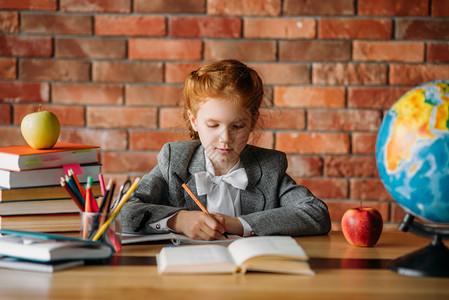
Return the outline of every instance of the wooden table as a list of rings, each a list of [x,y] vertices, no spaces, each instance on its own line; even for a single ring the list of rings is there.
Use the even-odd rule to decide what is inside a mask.
[[[332,232],[326,236],[296,238],[311,258],[311,264],[317,275],[310,276],[256,273],[225,275],[157,275],[154,257],[165,244],[150,244],[126,245],[111,265],[91,265],[79,267],[50,274],[0,269],[0,299],[179,299],[306,299],[426,299],[449,299],[449,278],[415,277],[407,277],[386,269],[388,261],[427,245],[430,241],[408,233],[396,232],[384,232],[378,244],[371,248],[354,247],[348,244],[340,232]]]

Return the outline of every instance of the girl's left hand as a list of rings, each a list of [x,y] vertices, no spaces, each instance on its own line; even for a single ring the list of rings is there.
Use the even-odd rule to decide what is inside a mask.
[[[237,217],[233,217],[231,216],[218,213],[211,213],[211,215],[216,216],[220,216],[218,217],[224,218],[225,222],[224,222],[226,233],[232,234],[234,235],[238,235],[242,236],[243,234],[243,226],[239,219]]]

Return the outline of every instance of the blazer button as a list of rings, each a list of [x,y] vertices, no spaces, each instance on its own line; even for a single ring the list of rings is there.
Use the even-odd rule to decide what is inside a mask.
[[[160,229],[161,228],[160,224],[156,224],[156,229]]]
[[[251,231],[251,236],[255,236],[256,235],[254,231]]]

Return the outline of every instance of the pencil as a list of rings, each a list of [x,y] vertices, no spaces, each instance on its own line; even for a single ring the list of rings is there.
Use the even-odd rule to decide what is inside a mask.
[[[190,189],[177,173],[173,173],[173,174],[175,177],[180,183],[184,189],[190,196],[204,213],[210,215],[210,214],[204,206],[199,200],[196,196]],[[227,238],[228,238],[227,234],[223,232],[223,236]]]
[[[69,174],[70,178],[73,178],[74,182],[75,180],[76,185],[78,188],[81,194],[85,193],[84,192],[82,187],[79,182],[77,177],[73,170],[74,169],[69,169],[68,172],[68,176]]]
[[[65,177],[61,177],[60,179],[60,183],[61,185],[66,191],[75,203],[79,208],[82,211],[84,211],[84,206],[76,197],[66,182],[64,178]]]
[[[74,195],[83,206],[84,207],[85,205],[84,197],[83,196],[81,192],[76,185],[73,178],[71,178],[67,175],[65,175],[65,181],[71,190]],[[84,210],[84,208],[82,209]]]
[[[92,238],[93,241],[97,241],[104,233],[108,228],[109,226],[115,219],[122,208],[136,188],[140,180],[140,177],[137,177],[126,193],[123,196],[116,208],[114,209],[109,217]]]
[[[104,180],[103,174],[99,174],[98,177],[100,182],[101,192],[104,197],[106,190]]]

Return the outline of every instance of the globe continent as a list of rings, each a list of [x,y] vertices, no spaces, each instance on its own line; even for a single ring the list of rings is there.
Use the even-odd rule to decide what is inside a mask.
[[[381,180],[389,193],[407,212],[426,220],[439,223],[449,223],[449,79],[430,82],[416,87],[405,94],[386,113],[379,130],[376,143],[376,160]]]

